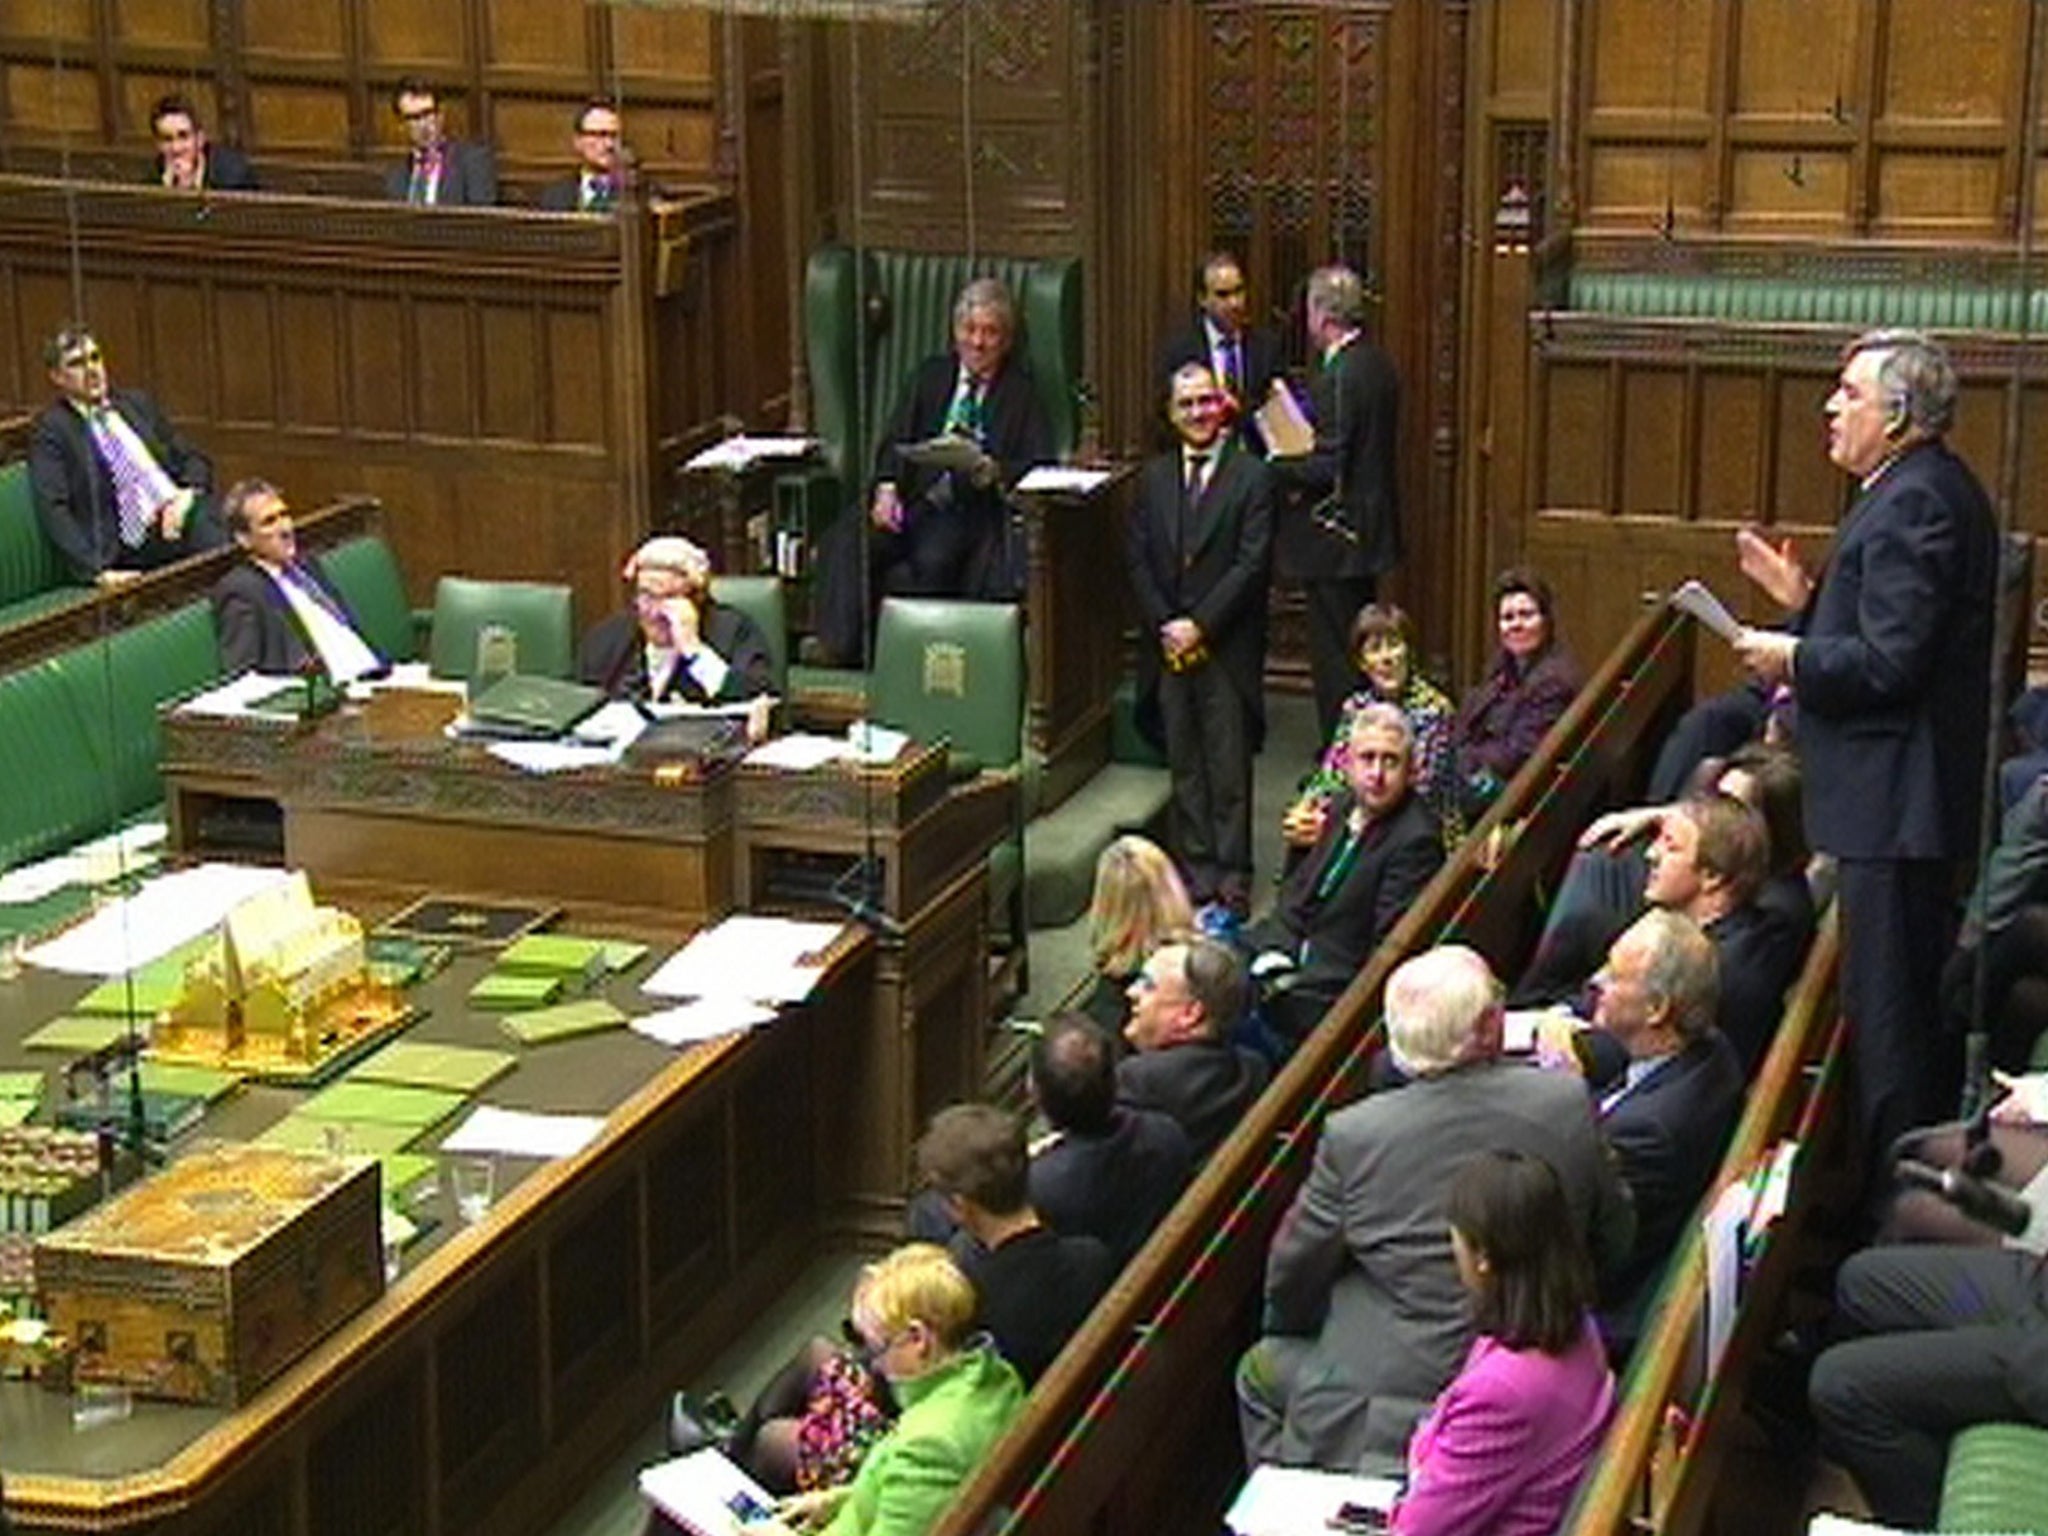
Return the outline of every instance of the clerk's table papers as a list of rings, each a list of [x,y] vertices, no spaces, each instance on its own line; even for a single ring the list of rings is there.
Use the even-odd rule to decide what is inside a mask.
[[[835,922],[813,922],[738,913],[699,933],[647,978],[642,991],[657,997],[737,1000],[764,1004],[802,1001],[813,991],[823,973],[822,955],[838,937],[842,926]]]
[[[547,1159],[569,1156],[579,1151],[603,1130],[603,1117],[510,1110],[480,1104],[442,1144],[441,1149],[445,1153],[492,1154]]]
[[[133,894],[117,898],[84,921],[28,952],[24,958],[31,964],[66,974],[114,976],[161,956],[217,926],[242,901],[291,878],[285,870],[210,863],[151,879]]]

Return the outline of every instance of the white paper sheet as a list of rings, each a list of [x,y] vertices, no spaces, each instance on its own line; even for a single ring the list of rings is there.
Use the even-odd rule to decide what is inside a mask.
[[[153,960],[216,926],[237,903],[290,878],[285,870],[222,864],[204,864],[147,881],[135,894],[114,900],[94,915],[25,954],[29,964],[69,974],[112,976]]]
[[[621,752],[632,744],[647,727],[648,717],[630,700],[609,700],[572,729],[569,736],[577,743],[612,746]]]
[[[1384,1512],[1392,1508],[1402,1488],[1396,1479],[1263,1464],[1255,1468],[1225,1514],[1226,1527],[1237,1536],[1322,1536],[1332,1529],[1331,1517],[1346,1503]]]
[[[687,470],[723,469],[742,470],[761,460],[801,458],[818,446],[818,438],[799,435],[751,435],[739,434],[699,451],[684,465]]]
[[[1027,472],[1014,488],[1020,492],[1072,493],[1085,494],[1093,491],[1112,479],[1113,471],[1061,465],[1035,465]]]
[[[545,741],[498,741],[488,743],[486,750],[494,757],[526,772],[544,774],[608,765],[619,760],[625,750],[621,745],[559,740]]]
[[[510,1110],[481,1104],[442,1142],[441,1151],[453,1153],[492,1154],[545,1159],[564,1157],[578,1152],[603,1130],[603,1117]]]
[[[79,845],[63,853],[0,874],[0,905],[33,903],[65,886],[75,884],[108,884],[131,872],[157,863],[168,834],[168,825],[160,820],[136,824]]]
[[[1733,643],[1743,626],[1712,591],[1696,579],[1689,579],[1672,593],[1670,600],[1672,606],[1695,617],[1724,640]]]
[[[213,688],[201,692],[177,707],[172,714],[234,718],[249,715],[252,702],[272,695],[303,680],[289,675],[271,675],[254,672],[245,672]]]
[[[865,720],[850,723],[847,733],[848,754],[860,762],[873,765],[884,765],[894,762],[912,742],[908,733]]]
[[[841,924],[738,914],[700,932],[645,980],[642,990],[652,996],[675,998],[715,998],[766,1003],[799,1002],[815,989],[824,968],[812,957],[825,951],[841,933]]]
[[[720,1451],[708,1448],[640,1470],[638,1482],[641,1495],[686,1529],[704,1536],[738,1536],[747,1526],[770,1518],[777,1500]]]
[[[1707,1371],[1715,1371],[1731,1337],[1740,1297],[1744,1232],[1754,1203],[1754,1194],[1748,1180],[1735,1180],[1724,1189],[1704,1219],[1707,1254]]]
[[[751,765],[794,771],[808,771],[834,761],[845,760],[850,754],[850,746],[845,739],[809,733],[792,733],[766,741],[748,753],[744,761]]]
[[[460,678],[439,678],[432,675],[427,664],[423,662],[396,663],[387,677],[379,679],[367,679],[349,685],[350,696],[355,697],[358,689],[365,695],[386,690],[443,693],[459,695],[467,693],[467,682]]]
[[[730,998],[707,997],[631,1019],[628,1024],[632,1030],[667,1046],[680,1047],[755,1028],[773,1021],[775,1010],[748,1001]]]

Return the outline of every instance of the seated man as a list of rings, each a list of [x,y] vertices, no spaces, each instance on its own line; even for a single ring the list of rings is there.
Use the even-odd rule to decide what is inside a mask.
[[[1352,721],[1345,771],[1350,798],[1334,805],[1315,844],[1291,872],[1272,911],[1245,931],[1242,942],[1259,957],[1253,968],[1261,974],[1274,974],[1275,964],[1293,970],[1287,985],[1272,988],[1266,1002],[1267,1022],[1284,1041],[1297,1044],[1309,1032],[1440,867],[1444,857],[1438,822],[1411,789],[1412,731],[1405,714],[1392,704],[1371,703],[1358,710]]]
[[[159,98],[151,109],[151,128],[157,147],[154,181],[165,188],[184,191],[257,190],[257,182],[249,163],[238,149],[211,143],[190,101],[182,95],[172,94]]]
[[[1903,1528],[1934,1528],[1950,1438],[1982,1421],[2021,1421],[2048,1426],[2048,1273],[2034,1254],[2012,1249],[1922,1244],[1869,1249],[1851,1256],[1836,1278],[1837,1318],[1853,1337],[1826,1350],[1815,1363],[1809,1389],[1823,1451],[1852,1474],[1879,1522]]]
[[[1661,813],[1643,888],[1643,905],[1680,913],[1699,925],[1717,949],[1721,979],[1716,1021],[1748,1072],[1756,1068],[1775,1034],[1785,992],[1803,959],[1804,943],[1794,943],[1796,929],[1767,915],[1754,900],[1764,881],[1768,859],[1768,835],[1758,814],[1732,796],[1716,792],[1687,799]],[[1518,1004],[1548,1004],[1576,998],[1598,962],[1604,924],[1588,920],[1553,927],[1539,944],[1537,956],[1515,995]]]
[[[1049,1019],[1032,1047],[1029,1072],[1034,1104],[1052,1132],[1033,1148],[1028,1177],[1031,1205],[1057,1232],[1101,1238],[1119,1268],[1130,1259],[1185,1188],[1193,1173],[1193,1156],[1186,1133],[1168,1113],[1116,1103],[1115,1045],[1107,1031],[1085,1015],[1069,1012]]]
[[[1182,1127],[1197,1165],[1225,1138],[1265,1086],[1270,1072],[1262,1058],[1231,1044],[1227,1037],[1245,1010],[1244,974],[1235,955],[1226,945],[1202,935],[1188,935],[1163,942],[1148,957],[1129,990],[1132,1008],[1124,1033],[1135,1051],[1116,1066],[1117,1097],[1127,1108],[1164,1111]]]
[[[542,211],[608,213],[616,207],[624,192],[624,164],[622,156],[621,119],[616,103],[608,97],[593,97],[577,110],[573,125],[573,141],[579,164],[576,174],[543,187],[535,202]]]
[[[226,524],[243,557],[216,582],[211,597],[223,670],[230,675],[248,671],[281,675],[298,674],[314,663],[339,683],[388,670],[388,663],[364,640],[342,596],[312,562],[300,562],[290,510],[275,485],[255,479],[237,482],[222,500]]]
[[[213,506],[213,473],[210,461],[181,435],[151,396],[139,390],[111,388],[101,348],[88,328],[69,324],[45,345],[44,362],[59,398],[37,416],[32,432],[29,461],[34,502],[42,528],[79,580],[117,587],[145,572],[225,543]]]
[[[404,122],[410,148],[407,160],[386,173],[384,185],[387,198],[420,206],[492,206],[498,200],[498,180],[494,154],[488,144],[457,141],[445,137],[444,120],[436,88],[421,79],[405,78],[395,87],[392,99],[393,113]]]
[[[1448,1187],[1467,1159],[1480,1151],[1508,1150],[1543,1159],[1556,1173],[1598,1268],[1607,1273],[1625,1258],[1633,1237],[1633,1212],[1595,1129],[1583,1089],[1563,1076],[1500,1060],[1500,990],[1483,958],[1462,946],[1443,946],[1409,960],[1390,976],[1383,997],[1389,1049],[1407,1081],[1339,1109],[1326,1120],[1310,1172],[1273,1239],[1265,1276],[1265,1336],[1249,1350],[1237,1369],[1240,1422],[1247,1459],[1354,1471],[1368,1453],[1399,1455],[1414,1422],[1456,1372],[1472,1338],[1468,1295],[1460,1281],[1444,1211]]]
[[[1620,1073],[1593,1088],[1601,1130],[1634,1202],[1638,1232],[1629,1259],[1604,1288],[1603,1329],[1615,1358],[1625,1358],[1640,1331],[1641,1315],[1714,1172],[1739,1115],[1744,1093],[1743,1067],[1715,1024],[1718,965],[1714,945],[1695,923],[1674,911],[1653,908],[1617,938],[1594,984],[1598,999],[1593,1023],[1616,1043],[1624,1057]]]
[[[2040,1036],[2048,1030],[2048,775],[2038,775],[2003,815],[1998,841],[1984,862],[1966,911],[1955,949],[1944,967],[1942,982],[1944,1014],[1953,1033],[1968,1031],[1976,1001],[1976,974],[1980,960],[1984,969],[1983,1016],[1991,1065],[2005,1072],[2025,1071]]]
[[[1051,457],[1052,435],[1027,366],[1012,353],[1017,321],[1009,290],[995,278],[979,278],[964,286],[952,310],[954,352],[928,358],[919,366],[882,436],[865,511],[851,510],[828,533],[820,556],[817,640],[828,659],[844,666],[862,663],[875,611],[883,595],[1008,599],[1016,595],[1006,492],[1032,465]],[[947,469],[915,462],[904,450],[940,437],[961,438],[972,465]]]
[[[958,1229],[948,1248],[978,1295],[977,1324],[992,1335],[999,1350],[1029,1387],[1050,1364],[1102,1295],[1117,1271],[1108,1248],[1095,1236],[1059,1234],[1043,1223],[1027,1199],[1027,1153],[1024,1127],[1017,1117],[990,1105],[969,1103],[939,1110],[915,1152],[918,1174],[939,1196]]]
[[[765,734],[772,668],[766,637],[747,615],[711,600],[709,558],[702,549],[681,536],[665,535],[649,539],[628,559],[621,576],[633,585],[633,607],[602,621],[585,635],[578,654],[578,679],[613,696],[649,703],[680,702],[703,704],[759,699],[758,722],[750,715],[750,736]]]

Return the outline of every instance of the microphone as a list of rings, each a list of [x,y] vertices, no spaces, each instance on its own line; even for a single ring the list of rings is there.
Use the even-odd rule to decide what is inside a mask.
[[[1943,1169],[1911,1159],[1900,1159],[1895,1166],[1895,1176],[1902,1185],[1925,1190],[1946,1201],[1967,1217],[2008,1236],[2020,1236],[2032,1222],[2033,1211],[2025,1201],[2009,1190],[1952,1169]]]

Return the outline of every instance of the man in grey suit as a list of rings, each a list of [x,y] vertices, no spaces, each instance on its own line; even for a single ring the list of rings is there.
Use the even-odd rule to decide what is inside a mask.
[[[1311,1171],[1275,1235],[1266,1268],[1265,1333],[1238,1365],[1240,1423],[1248,1460],[1354,1470],[1366,1457],[1398,1457],[1410,1430],[1458,1368],[1471,1339],[1468,1301],[1453,1258],[1445,1212],[1445,1194],[1463,1164],[1476,1153],[1500,1148],[1542,1158],[1556,1171],[1599,1270],[1608,1271],[1627,1257],[1633,1236],[1633,1210],[1597,1132],[1586,1094],[1572,1079],[1501,1059],[1500,987],[1481,956],[1463,946],[1442,946],[1409,960],[1389,977],[1384,999],[1389,1051],[1409,1081],[1336,1111],[1324,1125]]]
[[[386,197],[418,206],[493,206],[498,199],[498,181],[494,154],[487,143],[452,140],[445,135],[444,116],[435,87],[422,80],[407,77],[395,87],[392,99],[393,113],[403,121],[410,147],[407,160],[385,173]]]

